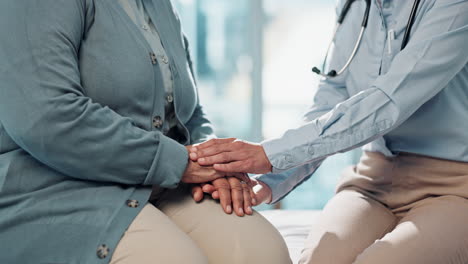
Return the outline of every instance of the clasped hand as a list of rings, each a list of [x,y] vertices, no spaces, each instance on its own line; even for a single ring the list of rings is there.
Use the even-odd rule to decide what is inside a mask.
[[[202,183],[195,185],[192,189],[192,195],[195,201],[199,202],[203,199],[204,193],[210,194],[213,199],[219,200],[223,209],[228,215],[234,211],[238,217],[253,213],[251,206],[271,201],[271,190],[267,185],[260,181],[248,178],[244,172],[263,173],[271,171],[271,165],[261,146],[232,139],[216,139],[194,146],[187,147],[190,153],[190,158],[189,165],[186,172],[188,178],[183,180],[184,182],[195,183]],[[240,151],[240,155],[236,154],[232,155],[227,154],[224,152],[233,152],[232,146]],[[242,160],[235,160],[236,157],[242,158]],[[191,167],[194,168],[191,173]]]
[[[190,150],[190,158],[193,160],[197,160],[200,165],[209,166],[213,166],[217,171],[228,172],[239,172],[259,174],[264,174],[272,171],[272,166],[263,148],[260,144],[251,143],[235,139],[236,138],[228,138],[226,139],[213,139],[204,143],[193,146]]]

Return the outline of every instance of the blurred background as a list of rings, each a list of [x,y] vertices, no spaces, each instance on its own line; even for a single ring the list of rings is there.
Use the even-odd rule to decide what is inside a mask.
[[[235,137],[255,142],[281,135],[286,129],[297,126],[302,120],[302,116],[310,105],[319,80],[311,71],[312,66],[321,65],[330,40],[335,22],[335,0],[202,0],[174,0],[186,34],[189,38],[197,75],[201,102],[210,119],[214,123],[218,137]],[[330,157],[311,178],[281,202],[280,207],[287,210],[306,209],[321,209],[334,193],[334,188],[342,169],[356,162],[360,154],[358,150]],[[272,208],[268,206],[260,206],[260,210]]]

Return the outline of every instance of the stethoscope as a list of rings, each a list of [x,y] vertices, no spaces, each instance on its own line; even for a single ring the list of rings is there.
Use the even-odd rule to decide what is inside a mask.
[[[349,58],[343,67],[339,71],[333,70],[330,71],[326,74],[322,73],[317,67],[313,67],[312,71],[317,74],[327,78],[331,78],[336,77],[340,75],[349,67],[355,56],[357,52],[362,41],[363,36],[368,23],[369,16],[371,5],[371,0],[365,0],[366,3],[366,7],[358,38],[358,39]],[[335,27],[333,36],[332,40],[329,45],[327,51],[322,68],[325,69],[325,65],[332,45],[335,40],[336,34],[339,28],[342,24],[351,6],[356,0],[347,0],[344,6],[342,11],[338,17],[337,23]],[[402,42],[401,51],[405,48],[409,40],[409,37],[415,20],[416,14],[421,0],[415,0],[408,22],[404,36]]]

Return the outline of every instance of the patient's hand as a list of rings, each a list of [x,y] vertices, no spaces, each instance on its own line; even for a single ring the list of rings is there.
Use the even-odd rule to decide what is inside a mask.
[[[252,205],[256,203],[252,188],[246,181],[242,181],[235,177],[228,177],[224,178],[220,178],[212,182],[194,186],[192,189],[192,195],[195,201],[200,202],[203,198],[203,193],[211,194],[212,198],[220,201],[222,207],[226,214],[230,214],[234,211],[239,216],[249,215],[253,214]]]
[[[226,178],[221,178],[211,182],[213,183],[197,185],[192,188],[192,195],[195,201],[200,202],[203,198],[203,192],[211,194],[214,199],[219,199],[222,207],[227,214],[232,214],[232,203],[234,206],[234,210],[238,216],[243,216],[245,212],[249,215],[253,213],[251,205],[259,205],[265,202],[270,204],[272,197],[272,193],[270,187],[264,183],[255,179],[251,179],[249,184],[245,183],[243,184],[237,178],[230,177]]]
[[[226,139],[214,139],[198,145],[193,146],[189,149],[190,153],[190,158],[194,161],[196,160],[200,165],[211,166],[218,171],[229,172],[243,172],[260,174],[264,174],[272,171],[272,166],[263,148],[260,144],[251,143],[237,140],[232,138]]]
[[[246,175],[242,173],[238,173],[222,172],[216,170],[211,166],[204,166],[195,161],[189,160],[185,171],[182,177],[181,181],[185,183],[203,183],[210,182],[223,177],[230,176],[237,177],[241,180],[246,182],[250,182],[250,179]],[[187,149],[191,148],[190,146],[186,146]]]
[[[183,175],[181,181],[185,183],[202,183],[212,181],[225,176],[225,174],[221,172],[216,171],[213,167],[209,166],[202,166],[197,163],[198,162],[189,161],[189,162]]]

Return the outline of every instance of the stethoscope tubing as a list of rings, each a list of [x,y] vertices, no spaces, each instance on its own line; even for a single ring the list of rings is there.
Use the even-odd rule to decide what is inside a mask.
[[[401,50],[405,49],[405,48],[408,43],[410,34],[411,34],[412,28],[413,27],[416,15],[419,8],[420,0],[416,0],[413,6],[409,19],[407,24],[407,28],[404,35],[402,43]]]
[[[312,71],[317,74],[323,77],[328,78],[332,78],[341,75],[348,69],[356,55],[358,51],[364,35],[365,30],[367,27],[369,16],[371,4],[371,0],[366,0],[366,11],[365,11],[358,38],[351,54],[344,66],[338,71],[332,70],[327,73],[321,72],[317,67],[313,67]],[[327,61],[330,50],[332,45],[335,40],[337,32],[339,28],[342,24],[352,4],[356,0],[348,0],[345,4],[341,13],[338,18],[337,23],[335,27],[332,39],[328,47],[324,62],[322,68],[325,69],[325,65]],[[402,42],[401,51],[405,48],[409,40],[412,28],[420,2],[420,0],[415,0],[408,22],[404,37]]]
[[[317,73],[317,68],[314,67],[313,71],[317,74],[324,77],[335,77],[343,74],[348,68],[356,55],[363,37],[366,27],[362,26],[359,34],[358,39],[349,58],[343,67],[337,72],[335,70],[331,70],[330,72],[326,74],[322,73],[318,70],[318,72]],[[330,44],[327,53],[328,54],[329,50],[330,49],[332,44]],[[327,55],[325,59],[326,62],[328,56],[329,55]]]

